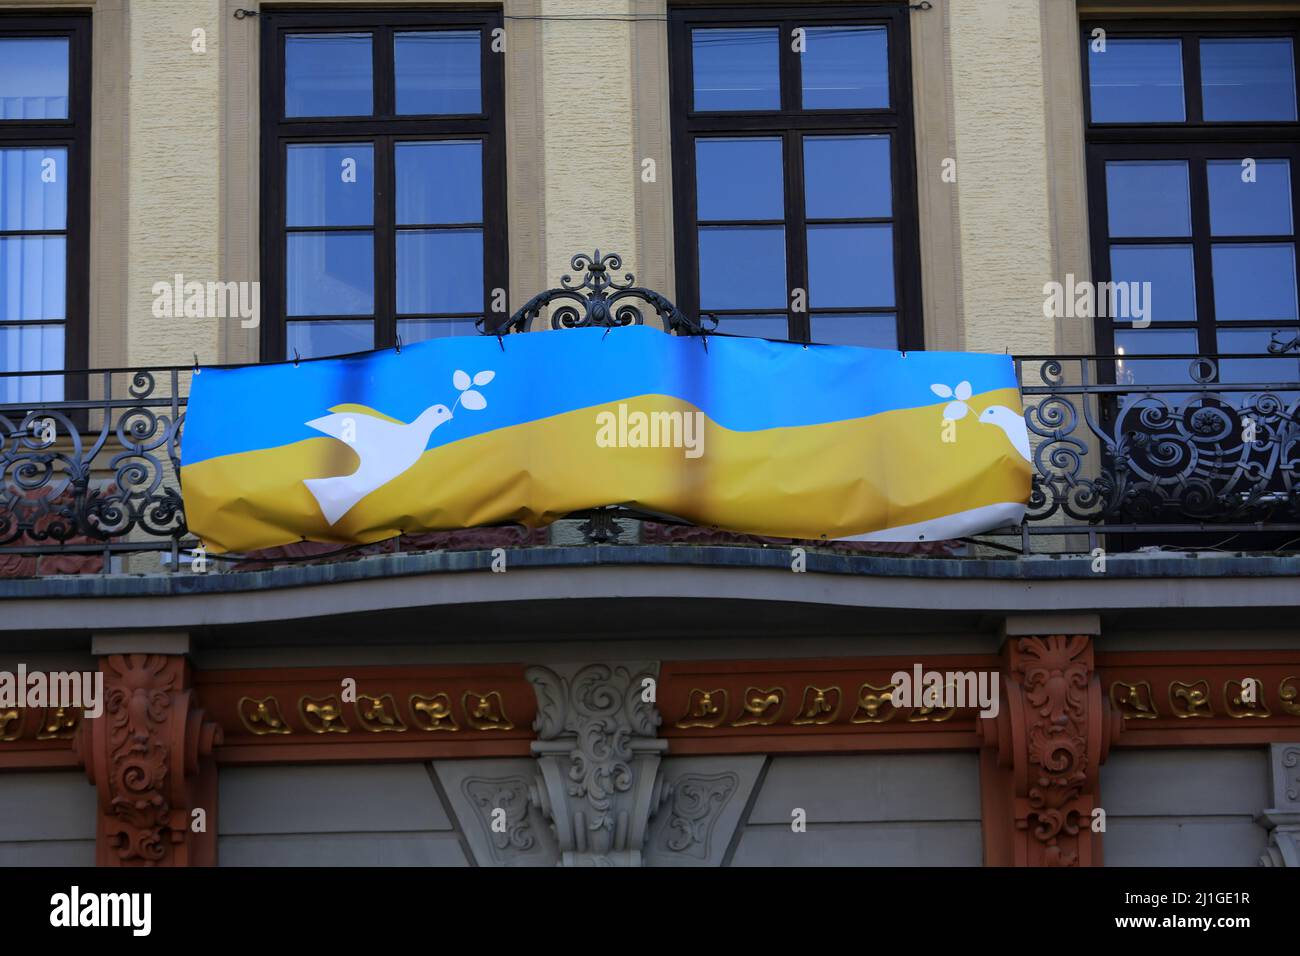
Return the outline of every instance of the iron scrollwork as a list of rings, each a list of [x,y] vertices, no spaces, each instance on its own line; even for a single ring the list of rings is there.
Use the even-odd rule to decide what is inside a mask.
[[[156,397],[157,379],[153,371],[141,370],[131,374],[126,398],[112,399],[112,373],[103,373],[103,400],[34,402],[23,410],[12,404],[0,408],[0,465],[3,469],[3,496],[0,500],[0,548],[9,551],[50,549],[95,551],[97,544],[126,538],[136,533],[177,542],[187,534],[178,478],[184,400],[178,396],[178,370],[171,370],[171,396]],[[85,373],[67,373],[68,380]]]
[[[487,335],[530,331],[544,309],[556,302],[562,303],[551,308],[549,320],[552,329],[599,327],[609,328],[645,324],[647,308],[657,315],[665,331],[688,335],[700,335],[714,330],[717,321],[710,318],[703,321],[689,318],[661,293],[635,285],[635,274],[627,272],[620,281],[614,274],[623,267],[619,254],[602,255],[598,249],[593,254],[579,253],[571,258],[571,268],[580,273],[580,281],[567,274],[561,277],[560,286],[535,295],[499,328],[489,328],[483,320],[479,320],[480,327]]]
[[[1188,360],[1187,381],[1145,386],[1124,380],[1123,359],[1078,358],[1038,360],[1034,369],[1026,359],[1021,371],[1035,371],[1041,386],[1025,381],[1026,423],[1035,439],[1033,492],[1027,519],[1047,531],[1046,520],[1059,515],[1094,526],[1151,524],[1153,530],[1172,522],[1217,525],[1300,522],[1300,381],[1289,394],[1286,381],[1267,383],[1220,382],[1220,360],[1204,356]],[[1096,371],[1099,365],[1120,367],[1117,384],[1098,383]]]

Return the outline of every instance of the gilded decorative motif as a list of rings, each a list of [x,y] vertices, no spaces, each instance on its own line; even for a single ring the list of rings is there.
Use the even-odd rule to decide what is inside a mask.
[[[1244,681],[1230,680],[1226,681],[1223,689],[1225,708],[1230,718],[1266,718],[1270,716],[1270,712],[1262,698],[1264,684],[1260,679],[1248,677],[1244,679],[1253,681],[1255,701],[1244,700]]]
[[[864,682],[858,692],[857,706],[850,722],[855,724],[870,723],[882,723],[890,720],[898,713],[891,694],[898,686],[894,684],[879,686]]]
[[[1300,676],[1288,676],[1279,683],[1279,695],[1282,710],[1288,714],[1295,716],[1300,716]]]
[[[237,706],[237,713],[245,729],[256,736],[292,734],[292,730],[281,715],[279,702],[274,695],[259,699],[240,697]]]
[[[76,728],[80,722],[82,715],[80,710],[69,707],[60,707],[56,708],[45,708],[44,716],[37,734],[37,740],[70,739],[74,737]]]
[[[1169,688],[1169,699],[1171,708],[1175,716],[1182,719],[1193,718],[1210,718],[1215,716],[1210,700],[1210,685],[1205,679],[1191,683],[1185,683],[1178,681],[1171,681]]]
[[[712,729],[721,726],[726,717],[728,693],[725,689],[718,688],[710,691],[699,689],[692,689],[689,694],[686,713],[676,723],[677,728],[701,728]]]
[[[21,734],[23,710],[19,708],[11,708],[0,711],[0,741],[9,742],[17,740]]]
[[[458,731],[459,727],[453,715],[451,698],[446,693],[439,693],[428,697],[413,693],[409,699],[412,720],[418,728],[427,731]]]
[[[299,712],[307,731],[317,734],[340,733],[349,733],[350,729],[343,718],[341,706],[336,695],[318,698],[303,695],[299,701]]]
[[[373,733],[395,732],[402,733],[408,729],[398,713],[398,707],[392,694],[385,693],[378,696],[359,694],[355,706],[358,721],[364,730]]]
[[[778,721],[784,708],[785,700],[785,690],[781,687],[762,689],[750,686],[742,697],[742,715],[731,723],[731,727],[760,726],[770,726]]]
[[[1120,711],[1125,719],[1156,719],[1160,716],[1155,705],[1153,692],[1149,682],[1141,681],[1130,683],[1116,680],[1111,686],[1109,691],[1110,699]]]
[[[810,685],[805,688],[802,705],[799,714],[791,722],[795,725],[826,725],[834,722],[839,713],[842,702],[842,690],[837,686],[822,688]]]
[[[514,726],[505,713],[501,694],[497,691],[482,693],[467,690],[462,697],[462,706],[465,712],[467,725],[474,730],[511,730]]]

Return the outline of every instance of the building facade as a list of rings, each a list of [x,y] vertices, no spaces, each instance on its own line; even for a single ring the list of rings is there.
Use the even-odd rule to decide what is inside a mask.
[[[103,715],[56,703],[0,705],[0,861],[13,865],[951,865],[955,866],[1300,865],[1300,498],[1300,327],[1295,264],[1299,2],[1049,0],[724,4],[652,0],[262,3],[241,0],[0,1],[0,375],[5,497],[0,509],[0,672],[103,674]],[[186,526],[179,467],[190,382],[204,367],[304,361],[452,335],[555,334],[590,322],[594,277],[628,275],[647,303],[637,322],[680,313],[694,332],[879,348],[1012,354],[1033,446],[1034,485],[1024,525],[962,540],[890,544],[773,539],[707,528],[613,506],[534,528],[482,527],[410,534],[357,548],[308,541],[247,554],[209,555]],[[991,686],[996,713],[893,693],[916,669]],[[573,313],[529,302],[568,274],[580,289]]]

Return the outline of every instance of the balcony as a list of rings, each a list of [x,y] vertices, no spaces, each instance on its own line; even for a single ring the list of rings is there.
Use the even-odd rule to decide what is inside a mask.
[[[376,555],[509,549],[570,549],[568,560],[583,561],[571,549],[607,545],[617,548],[703,547],[782,550],[798,545],[819,553],[1004,562],[1034,557],[1187,551],[1264,555],[1289,551],[1300,541],[1300,381],[1293,341],[1260,356],[1017,356],[1015,361],[1033,447],[1033,492],[1024,524],[966,540],[918,544],[795,541],[724,532],[615,507],[573,515],[549,529],[469,528],[404,536],[381,543],[347,547],[306,542],[249,554],[202,555],[205,571],[242,572],[302,564],[328,564]],[[0,383],[0,458],[3,462],[3,500],[0,504],[0,578],[33,578],[60,575],[170,574],[193,569],[198,541],[188,532],[178,475],[188,389],[197,366],[64,372],[3,373]],[[513,335],[547,321],[554,329],[643,323],[648,316],[677,334],[716,336],[711,319],[690,320],[660,294],[614,278],[618,258],[575,256],[584,278],[537,295],[492,334]]]

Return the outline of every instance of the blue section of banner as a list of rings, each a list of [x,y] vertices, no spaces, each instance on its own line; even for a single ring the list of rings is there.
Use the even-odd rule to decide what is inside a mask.
[[[435,403],[453,404],[458,393],[452,384],[453,371],[497,373],[483,391],[489,398],[486,409],[457,417],[432,433],[430,448],[474,435],[584,408],[657,393],[689,401],[719,425],[737,431],[821,424],[945,402],[929,386],[969,382],[973,394],[1018,386],[1010,356],[919,351],[907,353],[841,346],[803,345],[747,338],[717,337],[674,337],[652,328],[634,327],[563,330],[505,337],[504,350],[494,336],[449,337],[345,358],[229,369],[205,369],[193,379],[183,440],[183,464],[190,465],[215,457],[286,445],[321,435],[305,424],[343,403],[360,404],[407,423]],[[548,368],[580,369],[576,374],[547,376],[543,390],[535,387]]]

